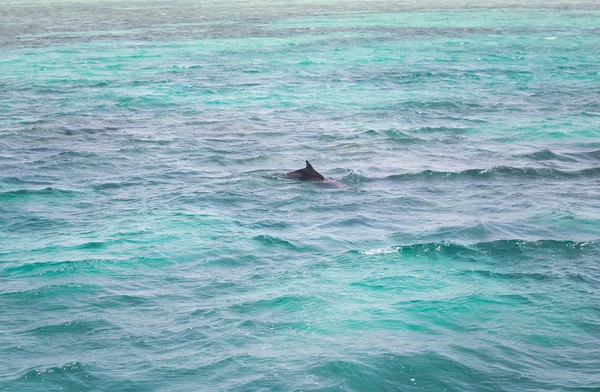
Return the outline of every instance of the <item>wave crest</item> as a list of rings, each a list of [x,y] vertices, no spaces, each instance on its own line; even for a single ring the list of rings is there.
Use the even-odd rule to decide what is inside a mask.
[[[427,170],[415,173],[407,173],[395,174],[385,177],[386,180],[397,181],[401,181],[419,179],[423,180],[432,179],[488,179],[496,177],[511,177],[525,179],[562,179],[596,177],[600,177],[600,167],[588,168],[576,171],[566,171],[549,168],[524,168],[505,166],[499,166],[486,169],[470,169],[454,172]]]
[[[600,240],[584,241],[542,239],[538,240],[529,240],[514,239],[510,240],[499,240],[479,242],[471,245],[466,245],[449,242],[432,242],[395,246],[387,248],[377,248],[365,250],[355,250],[348,252],[363,255],[387,255],[391,254],[420,255],[426,253],[438,253],[452,256],[452,255],[473,253],[482,254],[492,254],[496,255],[508,253],[512,254],[525,252],[531,250],[535,251],[546,250],[569,252],[578,252],[586,250],[600,251]]]

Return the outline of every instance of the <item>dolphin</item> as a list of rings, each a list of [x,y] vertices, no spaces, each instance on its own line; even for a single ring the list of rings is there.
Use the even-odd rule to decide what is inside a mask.
[[[312,182],[321,181],[325,181],[325,177],[316,171],[312,166],[309,161],[306,161],[306,166],[304,169],[300,169],[286,174],[288,177],[300,180],[301,181],[314,181]]]
[[[295,179],[302,181],[316,182],[328,185],[334,188],[348,188],[348,186],[338,181],[327,179],[321,174],[315,170],[308,160],[306,163],[306,167],[292,172],[287,173],[286,176]]]

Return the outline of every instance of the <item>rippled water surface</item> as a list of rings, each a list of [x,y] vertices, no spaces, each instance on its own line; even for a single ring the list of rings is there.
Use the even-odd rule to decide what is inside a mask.
[[[600,391],[600,11],[595,2],[484,3],[475,8],[463,2],[267,2],[41,1],[10,0],[0,5],[0,359],[0,389],[10,391],[253,391],[257,390],[432,391]],[[348,186],[337,188],[286,179],[282,174],[302,167],[307,159],[323,174]]]

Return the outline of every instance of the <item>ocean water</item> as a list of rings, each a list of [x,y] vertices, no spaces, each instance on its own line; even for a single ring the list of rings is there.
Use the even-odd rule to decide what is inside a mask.
[[[0,4],[0,391],[600,391],[600,8],[596,2],[449,2],[261,1],[257,2],[10,0]],[[343,189],[290,180],[283,173],[304,167],[305,159],[326,176],[348,185]]]

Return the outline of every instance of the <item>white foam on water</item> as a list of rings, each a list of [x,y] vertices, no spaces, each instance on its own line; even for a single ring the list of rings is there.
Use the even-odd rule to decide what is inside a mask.
[[[378,248],[374,249],[366,250],[359,251],[360,254],[367,255],[379,255],[388,254],[399,253],[399,249],[397,248]]]

